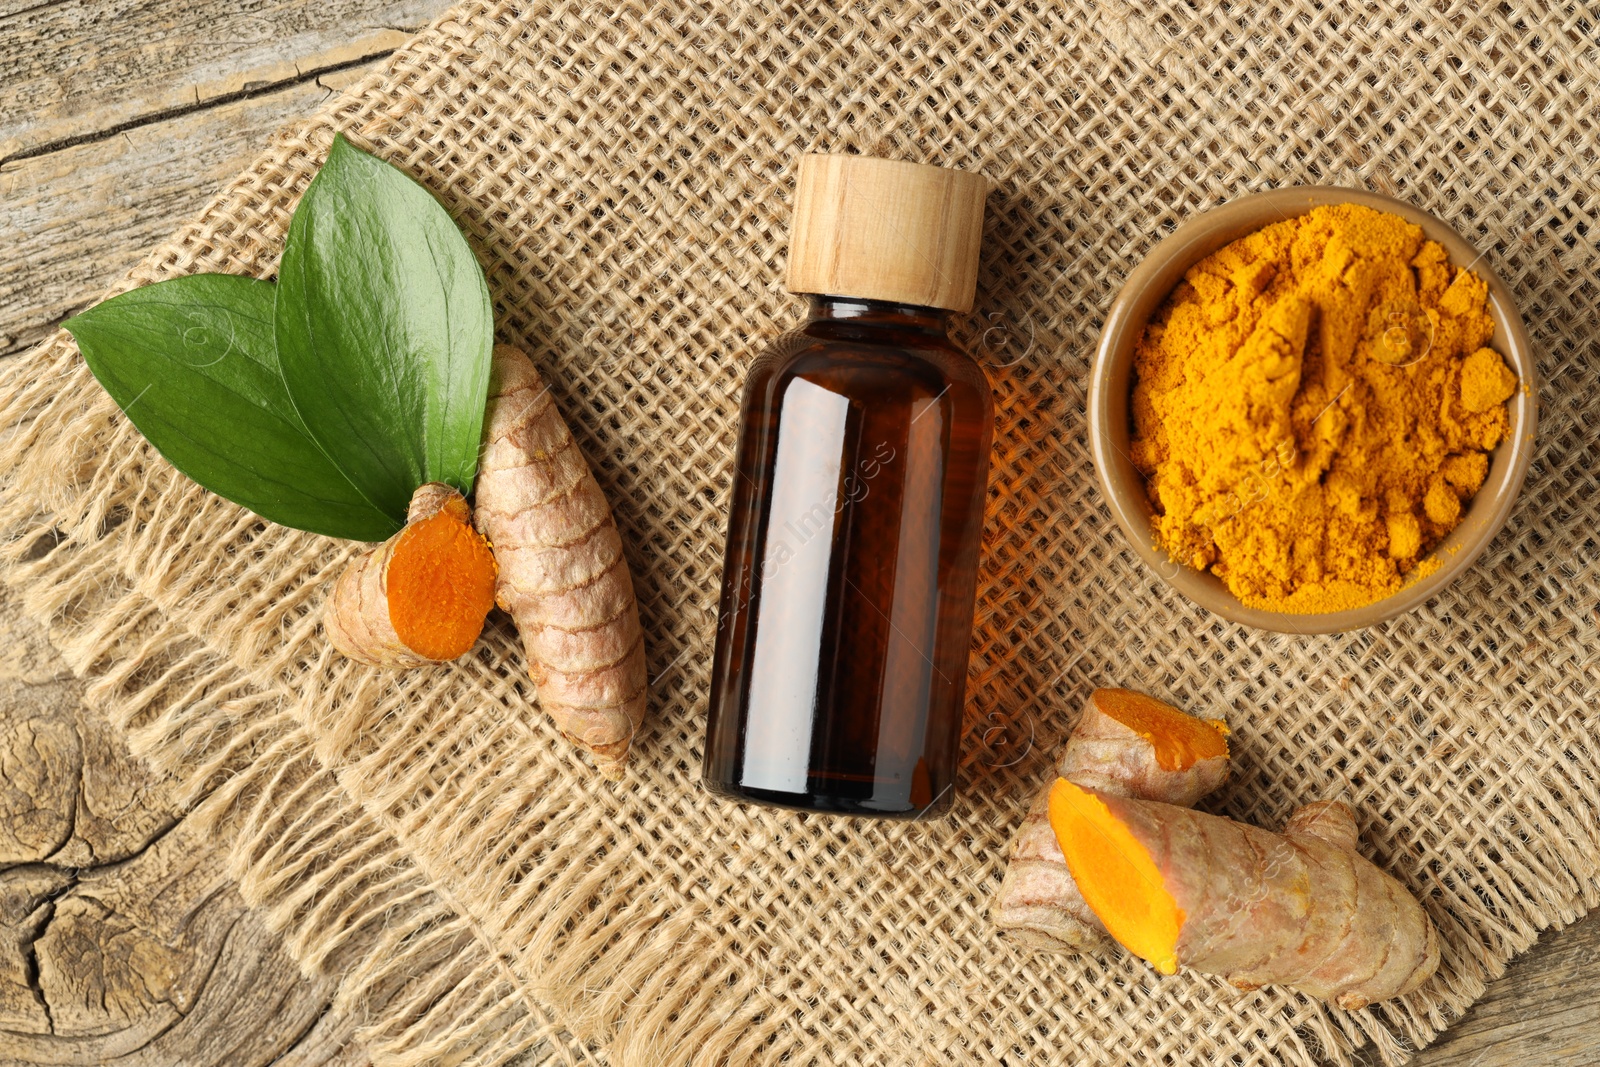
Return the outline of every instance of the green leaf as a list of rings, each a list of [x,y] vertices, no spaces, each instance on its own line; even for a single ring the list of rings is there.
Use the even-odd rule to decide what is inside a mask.
[[[274,323],[278,355],[286,387],[306,427],[328,456],[383,510],[403,513],[414,489],[426,481],[443,481],[469,493],[475,473],[487,392],[493,337],[492,310],[483,272],[453,220],[428,191],[391,166],[351,146],[340,135],[293,216],[281,265]]]
[[[137,428],[178,469],[203,486],[275,523],[328,535],[366,541],[384,540],[401,526],[405,510],[376,507],[309,437],[284,387],[273,341],[274,287],[271,283],[227,275],[200,275],[169,280],[121,294],[65,322],[91,370]]]

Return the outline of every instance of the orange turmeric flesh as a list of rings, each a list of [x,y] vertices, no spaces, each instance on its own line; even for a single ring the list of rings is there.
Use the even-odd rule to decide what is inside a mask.
[[[1130,951],[1149,962],[1160,974],[1174,974],[1177,968],[1177,944],[1186,916],[1167,890],[1164,879],[1146,847],[1107,808],[1097,795],[1059,778],[1050,790],[1048,805],[1049,820],[1072,875],[1086,903],[1101,920],[1109,934]]]
[[[1199,719],[1151,697],[1131,690],[1117,688],[1096,690],[1095,696],[1100,710],[1149,742],[1158,765],[1169,772],[1185,770],[1204,759],[1228,756],[1227,726],[1220,721]]]
[[[416,654],[434,660],[451,660],[470,650],[480,634],[488,611],[493,607],[497,567],[489,544],[472,526],[447,509],[407,526],[399,536],[388,564],[386,587],[390,620],[397,636]]]
[[[1351,1011],[1414,991],[1435,974],[1440,960],[1438,935],[1426,911],[1405,885],[1359,853],[1354,812],[1342,801],[1322,800],[1301,807],[1278,833],[1190,808],[1084,788],[1064,777],[1052,784],[1047,805],[1050,825],[1081,898],[1112,937],[1162,973],[1173,973],[1178,966],[1220,976],[1244,991],[1279,983]]]

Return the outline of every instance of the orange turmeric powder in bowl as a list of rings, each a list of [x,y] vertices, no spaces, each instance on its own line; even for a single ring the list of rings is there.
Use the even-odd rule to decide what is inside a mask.
[[[1535,452],[1538,408],[1536,352],[1509,290],[1493,273],[1491,253],[1474,248],[1444,222],[1411,204],[1364,190],[1307,186],[1251,193],[1199,214],[1159,241],[1131,271],[1106,315],[1090,374],[1087,415],[1094,466],[1110,510],[1135,558],[1193,602],[1233,622],[1291,634],[1333,633],[1381,623],[1423,605],[1470,569],[1510,517]],[[1324,403],[1310,408],[1308,391],[1321,387]]]
[[[1440,566],[1430,553],[1453,532],[1489,472],[1490,454],[1511,429],[1507,406],[1520,381],[1495,349],[1487,283],[1406,218],[1358,204],[1325,204],[1237,239],[1193,264],[1147,323],[1134,348],[1129,457],[1146,482],[1156,545],[1176,562],[1215,575],[1242,604],[1257,610],[1298,615],[1349,611],[1388,598]]]

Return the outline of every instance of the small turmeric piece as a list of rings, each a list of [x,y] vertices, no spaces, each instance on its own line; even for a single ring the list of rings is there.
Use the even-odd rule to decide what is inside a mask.
[[[647,708],[647,677],[643,635],[630,575],[610,508],[547,388],[526,354],[503,344],[494,350],[483,450],[476,486],[476,520],[499,560],[498,605],[510,614],[521,636],[539,703],[565,737],[590,753],[602,774],[613,781],[622,778],[631,743]]]
[[[1239,989],[1252,990],[1270,983],[1283,984],[1348,1010],[1412,992],[1435,973],[1439,962],[1439,938],[1425,911],[1404,886],[1357,852],[1357,829],[1349,806],[1334,800],[1301,807],[1280,834],[1182,807],[1085,789],[1062,777],[1050,788],[1048,818],[1085,901],[1113,938],[1165,975],[1182,966],[1222,976]]]
[[[1079,784],[1107,792],[1189,806],[1221,786],[1229,774],[1228,728],[1223,721],[1195,717],[1145,694],[1122,688],[1104,688],[1093,691],[1059,761],[1059,774]]]
[[[1484,280],[1450,264],[1445,250],[1409,221],[1362,206],[1334,204],[1264,228],[1230,244],[1192,267],[1148,324],[1136,350],[1131,459],[1147,479],[1156,542],[1177,562],[1216,574],[1244,604],[1301,614],[1337,611],[1381,600],[1439,565],[1426,557],[1456,526],[1483,481],[1488,455],[1509,432],[1508,401],[1518,380],[1489,344],[1493,330]]]
[[[398,668],[452,660],[470,650],[480,634],[493,600],[497,566],[489,546],[472,526],[470,509],[458,490],[441,483],[428,483],[416,490],[409,505],[407,525],[387,541],[351,559],[342,572],[327,607],[323,625],[334,647],[351,659],[370,665]]]
[[[1195,718],[1170,705],[1132,690],[1101,688],[1091,694],[1057,765],[1058,774],[1083,786],[1113,794],[1153,799],[1188,806],[1220,787],[1229,774],[1228,731],[1223,721]],[[1048,788],[1041,791],[1014,839],[1004,878],[990,910],[994,923],[1007,937],[1030,948],[1077,952],[1102,942],[1106,932],[1077,889],[1047,817]]]

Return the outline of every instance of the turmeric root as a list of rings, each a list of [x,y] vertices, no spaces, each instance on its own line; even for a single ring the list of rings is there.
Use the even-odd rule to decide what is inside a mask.
[[[1343,802],[1320,802],[1298,810],[1281,834],[1176,806],[1085,789],[1063,778],[1051,786],[1048,818],[1085,901],[1117,941],[1167,975],[1181,965],[1222,976],[1242,990],[1277,982],[1350,1010],[1413,991],[1437,970],[1439,959],[1438,935],[1421,906],[1400,883],[1358,853],[1353,812]]]
[[[441,483],[427,483],[413,493],[406,526],[387,541],[350,560],[341,574],[324,617],[324,628],[337,650],[359,662],[393,669],[455,659],[475,644],[492,603],[497,567],[488,543],[472,527],[470,509],[458,490]]]
[[[1113,794],[1159,800],[1187,806],[1221,786],[1228,776],[1227,726],[1220,721],[1199,719],[1153,698],[1125,689],[1097,689],[1091,694],[1059,760],[1057,774],[1079,784]],[[1047,817],[1048,788],[1042,789],[1015,837],[1004,879],[991,907],[993,921],[1010,939],[1031,948],[1078,952],[1105,941],[1105,929],[1079,894]]]
[[[646,712],[647,682],[643,637],[631,580],[611,511],[585,460],[531,361],[515,347],[495,346],[476,496],[477,526],[491,541],[500,566],[496,600],[512,617],[520,633],[540,703],[565,737],[591,753],[599,770],[609,779],[621,779],[632,740]]]
[[[1114,794],[1189,806],[1221,786],[1229,775],[1227,729],[1225,722],[1198,718],[1149,696],[1126,689],[1098,689],[1093,692],[1059,762],[1060,775],[1079,784]]]

